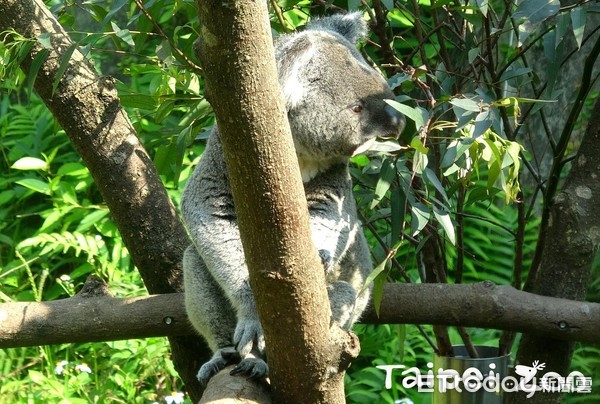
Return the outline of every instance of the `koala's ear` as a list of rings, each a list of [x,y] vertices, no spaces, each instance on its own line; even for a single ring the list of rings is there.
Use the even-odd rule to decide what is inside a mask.
[[[281,87],[286,103],[288,109],[295,107],[306,95],[308,90],[307,86],[305,82],[304,74],[311,59],[314,55],[314,48],[309,37],[302,35],[297,36],[292,36],[291,40],[284,44],[280,50],[277,58],[278,62],[278,67],[279,79]]]
[[[365,21],[361,12],[352,12],[354,13],[342,14],[335,14],[331,16],[312,20],[306,27],[307,30],[324,30],[334,32],[340,34],[353,44],[357,44],[359,40],[367,35],[367,22]]]

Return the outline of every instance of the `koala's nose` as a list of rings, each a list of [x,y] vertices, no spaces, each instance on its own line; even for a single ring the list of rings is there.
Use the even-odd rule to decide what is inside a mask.
[[[388,122],[390,126],[396,129],[395,132],[396,132],[394,137],[398,137],[404,128],[405,124],[405,118],[403,114],[398,111],[390,105],[386,105],[384,108],[385,113],[389,121]]]

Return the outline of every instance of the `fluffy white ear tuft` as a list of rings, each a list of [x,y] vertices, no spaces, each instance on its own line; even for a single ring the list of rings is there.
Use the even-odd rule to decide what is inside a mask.
[[[307,84],[300,74],[313,57],[316,51],[314,47],[307,38],[302,38],[296,43],[292,42],[291,46],[287,51],[288,55],[282,59],[287,61],[291,61],[291,63],[279,66],[279,78],[286,105],[288,110],[299,104],[301,100],[305,98],[307,89]]]
[[[331,16],[312,20],[306,27],[307,30],[323,30],[336,33],[344,37],[353,44],[356,45],[360,39],[366,36],[368,30],[366,21],[364,20],[362,12],[353,12],[346,14],[335,14]]]

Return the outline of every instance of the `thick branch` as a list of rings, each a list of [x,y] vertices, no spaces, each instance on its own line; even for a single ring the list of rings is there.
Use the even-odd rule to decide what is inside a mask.
[[[183,248],[189,243],[185,232],[150,157],[140,142],[130,121],[120,105],[118,95],[111,78],[98,76],[92,66],[77,49],[67,34],[41,0],[1,0],[0,5],[0,32],[11,29],[28,38],[33,38],[41,34],[50,34],[51,48],[36,77],[35,89],[68,136],[90,171],[110,210],[133,260],[140,272],[150,293],[167,293],[181,290],[181,274],[180,265]],[[193,340],[172,340],[174,360],[192,395],[200,391],[194,376],[199,363],[189,359],[208,351]],[[30,72],[33,62],[43,49],[40,44],[36,44],[31,53],[23,61],[21,67],[26,73]],[[63,75],[59,76],[60,68],[63,63],[68,63]],[[52,85],[59,80],[55,91]],[[71,50],[73,54],[64,60]]]
[[[593,343],[600,343],[600,304],[547,297],[519,291],[509,286],[497,286],[488,282],[468,285],[426,284],[394,284],[386,285],[379,319],[371,307],[365,313],[361,322],[371,323],[441,324],[511,330],[560,339]],[[186,318],[183,294],[171,294],[121,299],[107,297],[73,298],[41,303],[29,302],[7,303],[0,305],[0,348],[92,341],[100,341],[158,336],[190,335],[194,333]],[[92,320],[95,327],[89,327]]]

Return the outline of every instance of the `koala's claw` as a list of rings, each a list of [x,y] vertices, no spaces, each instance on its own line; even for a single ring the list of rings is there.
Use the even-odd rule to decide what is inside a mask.
[[[222,369],[231,364],[239,363],[241,358],[237,350],[232,347],[228,348],[224,348],[217,351],[210,360],[202,365],[197,374],[197,378],[203,386],[206,386],[209,380]]]
[[[261,354],[263,354],[265,349],[265,342],[262,328],[258,320],[250,319],[239,319],[234,335],[234,343],[239,354],[243,358],[249,354],[252,350],[256,350]]]
[[[259,358],[246,358],[241,361],[230,373],[230,375],[241,375],[253,380],[260,380],[268,376],[269,369],[267,363],[263,360]]]

